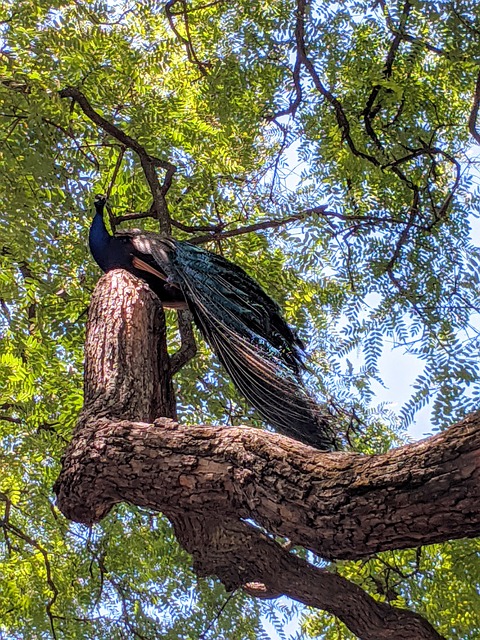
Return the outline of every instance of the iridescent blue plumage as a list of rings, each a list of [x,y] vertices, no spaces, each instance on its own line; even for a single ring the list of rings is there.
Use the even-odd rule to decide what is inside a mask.
[[[303,367],[301,342],[283,318],[279,307],[243,269],[220,256],[194,245],[171,238],[136,230],[109,235],[103,221],[104,198],[96,198],[96,213],[90,231],[89,242],[93,257],[105,272],[115,268],[123,268],[145,280],[167,308],[191,308],[196,325],[231,377],[236,387],[271,426],[284,434],[321,449],[330,449],[333,445],[328,416],[322,413],[306,392],[300,376]]]

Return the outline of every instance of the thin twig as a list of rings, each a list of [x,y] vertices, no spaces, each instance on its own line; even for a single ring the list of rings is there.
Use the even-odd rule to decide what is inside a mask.
[[[126,149],[125,147],[121,147],[116,162],[110,182],[107,189],[106,196],[107,202],[109,198],[119,172],[123,159]],[[116,228],[115,224],[116,219],[111,210],[109,206],[107,209],[108,211],[110,224],[114,233]]]
[[[480,106],[480,71],[479,71],[476,82],[473,104],[468,123],[470,133],[480,145],[480,134],[477,129],[477,119]]]
[[[100,170],[100,165],[97,159],[90,149],[88,144],[86,148],[89,148],[90,154],[86,153],[83,149],[76,138],[72,131],[58,124],[47,118],[43,117],[42,120],[44,123],[58,130],[73,141],[79,153],[81,153],[86,159],[88,161],[94,165],[97,170]]]
[[[205,630],[201,634],[199,637],[199,640],[205,640],[209,631],[213,628],[216,623],[217,623],[226,607],[233,598],[236,595],[237,591],[232,591],[234,592],[230,593],[214,617],[209,623]]]
[[[184,44],[188,59],[192,64],[196,65],[203,77],[208,77],[208,72],[207,70],[208,64],[200,61],[197,56],[191,39],[187,8],[184,0],[169,0],[165,5],[165,11],[170,27],[180,43]],[[182,15],[184,22],[185,31],[187,36],[186,38],[180,34],[175,24],[173,17],[175,15]],[[182,10],[179,14],[172,12],[172,7],[179,2],[182,4]]]

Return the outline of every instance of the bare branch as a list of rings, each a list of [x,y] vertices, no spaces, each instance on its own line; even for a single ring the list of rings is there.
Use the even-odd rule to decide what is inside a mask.
[[[216,235],[220,233],[225,227],[225,223],[221,223],[213,225],[187,225],[171,218],[171,226],[177,228],[187,233],[207,232]],[[112,221],[115,227],[124,222],[132,221],[156,217],[152,209],[142,213],[131,213],[113,217]]]
[[[328,220],[334,218],[347,222],[355,221],[363,225],[388,224],[402,225],[406,223],[404,219],[369,215],[351,215],[343,214],[329,210],[326,205],[321,205],[306,210],[302,212],[283,218],[264,221],[229,230],[222,230],[216,231],[214,226],[213,232],[205,235],[194,237],[188,241],[193,244],[201,244],[222,239],[246,234],[262,230],[279,228],[294,222],[302,221],[313,215],[318,215],[323,217]],[[425,227],[413,224],[412,225],[423,229]]]
[[[219,240],[224,238],[237,236],[261,230],[278,228],[294,222],[303,220],[313,214],[317,214],[325,212],[327,208],[326,206],[320,206],[300,213],[276,220],[269,220],[229,230],[210,233],[206,235],[195,237],[188,241],[194,244],[201,244],[207,242]]]
[[[156,217],[153,211],[152,210],[142,213],[137,213],[127,214],[120,216],[113,216],[113,221],[116,228],[119,225],[124,222],[145,219],[150,218],[154,218]],[[173,227],[173,221],[171,221]]]
[[[320,205],[296,214],[279,219],[268,220],[241,227],[235,229],[225,230],[226,223],[202,226],[186,225],[172,219],[171,225],[187,233],[206,232],[206,234],[189,239],[190,244],[201,244],[246,234],[262,230],[279,228],[294,222],[300,222],[313,215],[317,215],[329,220],[333,218],[348,222],[356,222],[362,225],[373,226],[379,224],[405,225],[404,218],[395,218],[384,216],[343,214],[329,210],[326,205]],[[133,213],[115,217],[113,221],[116,227],[122,222],[155,217],[150,211],[143,213]],[[413,223],[410,226],[425,230],[429,230],[425,226]]]
[[[211,232],[215,234],[220,232],[225,228],[225,223],[219,223],[215,225],[206,225],[202,226],[186,225],[178,221],[172,220],[172,226],[173,226],[187,233],[206,232]]]
[[[171,374],[174,375],[192,359],[195,357],[197,351],[197,347],[193,331],[191,313],[188,311],[179,311],[177,315],[178,319],[178,327],[181,340],[181,347],[176,353],[172,355],[170,364],[171,368]]]
[[[171,15],[184,15],[185,13],[190,14],[196,13],[196,12],[204,10],[211,7],[220,5],[225,3],[225,0],[213,0],[210,2],[208,2],[202,5],[196,5],[198,6],[187,8],[189,7],[182,8],[182,12],[177,12],[171,11]]]
[[[107,202],[110,196],[112,189],[117,177],[120,170],[123,159],[126,149],[125,147],[121,147],[119,152],[113,172],[106,194]],[[107,212],[108,210],[110,224],[113,232],[115,232],[116,226],[116,219],[112,212],[111,208],[107,204]]]
[[[125,147],[121,147],[119,152],[110,183],[107,190],[106,196],[107,200],[110,196],[112,189],[114,185],[120,169],[126,149]]]
[[[421,46],[435,54],[440,55],[449,58],[451,54],[447,51],[433,45],[428,42],[405,32],[400,32],[392,29],[392,33],[396,36],[398,35],[402,40]]]

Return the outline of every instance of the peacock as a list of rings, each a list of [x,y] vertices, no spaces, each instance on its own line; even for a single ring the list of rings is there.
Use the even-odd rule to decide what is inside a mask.
[[[304,362],[303,343],[282,316],[280,308],[242,268],[221,256],[190,243],[154,233],[137,230],[122,231],[110,236],[104,221],[105,197],[96,195],[94,206],[96,211],[89,231],[89,245],[93,258],[104,272],[121,267],[147,282],[166,309],[189,309],[200,332],[231,378],[235,386],[247,400],[272,427],[283,434],[319,449],[330,449],[334,446],[328,415],[320,410],[308,394],[301,379]]]

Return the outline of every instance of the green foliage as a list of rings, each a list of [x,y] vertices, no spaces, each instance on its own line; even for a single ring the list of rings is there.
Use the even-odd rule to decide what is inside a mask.
[[[213,242],[210,246],[241,265],[277,299],[306,342],[311,358],[308,381],[313,393],[329,398],[347,424],[352,407],[365,425],[362,432],[348,434],[352,445],[366,453],[384,451],[401,439],[399,420],[375,402],[371,385],[380,379],[378,362],[387,345],[400,348],[425,362],[411,398],[402,411],[403,426],[429,401],[435,428],[441,428],[479,405],[480,389],[478,366],[479,251],[470,238],[472,220],[480,213],[475,152],[467,127],[480,60],[480,8],[474,0],[398,2],[310,2],[305,18],[306,49],[322,88],[305,66],[295,79],[297,3],[289,0],[227,3],[190,0],[173,4],[169,21],[163,4],[152,2],[73,2],[69,0],[4,0],[0,6],[0,311],[0,390],[0,630],[12,638],[51,637],[80,638],[201,637],[226,597],[219,584],[197,581],[165,521],[127,507],[119,509],[91,531],[66,522],[52,503],[51,488],[82,401],[83,338],[86,312],[98,272],[85,248],[93,194],[112,188],[110,204],[117,215],[148,211],[152,200],[138,158],[91,122],[76,105],[58,95],[69,84],[79,88],[98,112],[144,145],[148,152],[179,167],[167,197],[173,219],[183,225],[227,230],[293,215],[320,205],[327,207],[289,224]],[[417,568],[415,552],[392,553],[361,563],[344,563],[336,569],[382,599],[395,595],[395,604],[416,608],[449,637],[478,638],[478,547],[471,541],[424,550]],[[180,414],[187,421],[261,425],[202,344],[198,357],[176,376]],[[256,605],[237,593],[207,636],[227,638],[259,637]],[[328,639],[351,636],[329,617],[321,613],[306,624],[307,631]],[[169,318],[170,350],[178,348],[173,314]],[[336,99],[349,126],[342,124]]]
[[[446,637],[461,640],[474,640],[478,638],[480,602],[478,588],[480,573],[478,558],[480,549],[478,540],[461,540],[441,545],[436,545],[399,552],[382,553],[371,559],[361,562],[338,563],[332,569],[359,585],[377,599],[400,607],[413,608],[428,619],[435,621],[438,632]],[[349,640],[356,637],[334,617],[323,612],[312,616],[304,622],[304,629],[308,635]]]

